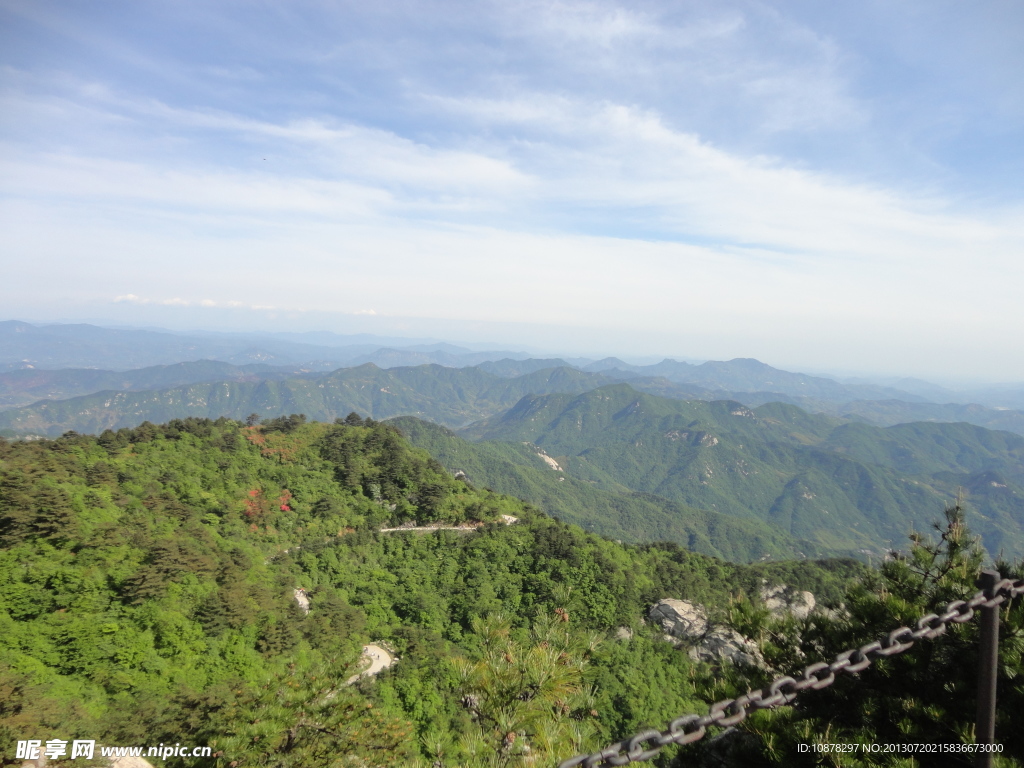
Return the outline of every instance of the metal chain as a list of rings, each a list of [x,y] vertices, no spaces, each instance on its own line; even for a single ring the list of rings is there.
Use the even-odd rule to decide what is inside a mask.
[[[605,768],[649,760],[670,744],[684,745],[698,741],[704,736],[708,726],[732,726],[744,720],[750,710],[768,709],[790,703],[798,694],[807,689],[820,690],[833,684],[837,673],[854,674],[866,669],[874,659],[896,655],[910,649],[917,640],[934,638],[944,633],[948,623],[963,623],[972,620],[976,609],[993,607],[1024,593],[1024,579],[1017,580],[1003,579],[987,590],[978,591],[971,599],[950,602],[942,614],[929,614],[919,619],[914,630],[904,626],[894,630],[880,640],[838,654],[831,663],[818,662],[807,666],[799,679],[787,676],[777,678],[766,688],[749,692],[737,698],[724,700],[713,705],[706,716],[688,715],[673,720],[664,731],[647,730],[613,744],[599,752],[579,755],[561,762],[557,768]]]

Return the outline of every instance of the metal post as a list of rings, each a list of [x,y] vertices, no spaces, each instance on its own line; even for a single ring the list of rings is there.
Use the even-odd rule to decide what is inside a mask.
[[[976,730],[976,744],[983,745],[995,743],[996,690],[997,678],[999,622],[999,606],[981,608],[981,619],[979,673]],[[1001,579],[1000,574],[993,570],[983,570],[976,585],[981,589],[989,592]],[[991,768],[994,756],[993,752],[976,753],[975,768]]]

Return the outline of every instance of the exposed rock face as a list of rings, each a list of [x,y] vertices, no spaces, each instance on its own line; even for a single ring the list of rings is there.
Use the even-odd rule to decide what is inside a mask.
[[[296,588],[294,591],[294,599],[304,613],[308,614],[310,610],[310,602],[308,596],[303,588]]]
[[[660,626],[666,634],[666,639],[690,646],[689,655],[696,660],[711,662],[727,660],[735,664],[750,666],[764,666],[765,662],[756,645],[728,627],[709,625],[705,609],[700,605],[677,599],[663,599],[649,610],[649,618]]]
[[[661,600],[652,607],[649,612],[649,618],[654,622],[660,625],[665,633],[673,638],[684,640],[692,640],[702,637],[708,630],[707,618],[704,608],[700,605],[681,600],[668,598]]]
[[[110,768],[153,768],[152,764],[143,758],[136,756],[121,756],[108,759]]]
[[[551,457],[546,454],[543,450],[544,449],[536,448],[539,457],[552,469],[559,472],[563,471],[559,464]]]
[[[799,619],[807,618],[816,606],[815,596],[810,591],[800,591],[787,585],[780,585],[772,587],[763,587],[760,592],[760,596],[766,607],[771,613],[773,617],[781,617],[791,615]]]
[[[140,756],[116,756],[107,758],[99,757],[100,751],[98,744],[94,752],[98,761],[109,768],[155,768],[152,764]],[[21,768],[45,768],[50,764],[48,758],[41,752],[39,758],[32,760],[24,760],[21,764]],[[64,760],[62,758],[59,763],[64,764]]]
[[[711,629],[689,652],[690,657],[698,661],[714,662],[726,659],[734,664],[746,666],[765,666],[764,659],[755,643],[743,637],[736,631],[726,627],[717,626]]]

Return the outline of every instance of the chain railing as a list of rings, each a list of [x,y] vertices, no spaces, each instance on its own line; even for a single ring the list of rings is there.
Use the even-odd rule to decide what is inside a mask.
[[[664,731],[646,730],[592,754],[581,754],[560,763],[558,768],[608,768],[651,759],[665,747],[673,744],[682,745],[693,743],[703,738],[709,726],[733,726],[743,721],[751,710],[769,709],[788,704],[806,689],[820,690],[834,684],[837,674],[854,674],[863,671],[876,659],[897,655],[911,648],[918,640],[934,638],[944,633],[949,623],[962,623],[972,620],[977,609],[988,609],[992,615],[1005,600],[1024,594],[1024,580],[1001,579],[995,572],[985,572],[989,577],[983,588],[969,599],[950,602],[942,614],[929,614],[919,619],[914,630],[906,626],[897,628],[881,639],[838,654],[831,663],[819,662],[807,665],[799,679],[789,676],[779,677],[765,688],[714,704],[707,715],[686,715],[673,720]],[[994,672],[995,658],[988,662]],[[994,686],[990,692],[994,703]]]

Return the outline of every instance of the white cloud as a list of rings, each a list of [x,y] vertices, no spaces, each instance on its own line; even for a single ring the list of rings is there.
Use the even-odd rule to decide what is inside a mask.
[[[209,299],[196,300],[179,297],[165,298],[141,297],[135,294],[125,294],[116,296],[112,299],[112,303],[117,304],[127,303],[137,305],[152,305],[168,307],[199,307],[208,309],[217,308],[243,308],[253,310],[275,310],[279,308],[271,305],[248,305],[243,302],[234,300],[226,301],[217,301]]]
[[[313,216],[329,222],[389,228],[412,212],[437,226],[467,226],[486,210],[495,215],[492,225],[519,231],[582,231],[618,220],[620,236],[715,243],[715,253],[731,253],[746,268],[767,263],[787,274],[829,275],[868,268],[885,277],[884,283],[905,287],[910,281],[936,282],[935,271],[958,269],[969,246],[973,268],[1018,276],[1024,231],[1019,218],[1000,210],[984,217],[958,214],[943,199],[908,196],[785,165],[779,159],[742,157],[719,149],[695,135],[671,129],[656,112],[614,103],[592,103],[546,94],[525,94],[515,100],[435,98],[434,105],[500,130],[512,124],[531,137],[524,142],[475,141],[473,150],[427,146],[379,129],[329,127],[314,120],[280,124],[160,107],[155,110],[177,125],[208,126],[228,136],[273,136],[287,155],[312,145],[314,157],[345,158],[310,176],[276,170],[220,168],[198,163],[169,168],[152,161],[122,161],[70,155],[27,156],[8,145],[0,164],[4,189],[12,196],[52,197],[120,208],[141,208],[195,222],[221,217],[221,226],[295,227],[294,216]]]
[[[712,344],[839,346],[875,338],[893,358],[940,338],[968,350],[986,333],[988,350],[1024,344],[1024,323],[1015,289],[1021,283],[1024,224],[1019,197],[981,210],[937,183],[929,192],[850,177],[797,152],[771,152],[782,133],[810,141],[877,128],[875,105],[854,87],[857,59],[833,37],[794,20],[783,6],[755,2],[631,4],[595,2],[509,2],[458,6],[466,13],[430,16],[367,8],[369,22],[352,38],[343,23],[355,11],[344,6],[322,5],[323,30],[296,14],[311,47],[291,46],[287,35],[255,55],[240,49],[197,57],[168,81],[122,82],[100,66],[76,76],[41,67],[1,71],[5,143],[0,144],[0,260],[20,302],[79,292],[119,306],[216,314],[217,310],[333,312],[376,319],[416,316],[465,323],[530,321],[568,328],[616,328],[641,338],[670,329],[694,347],[676,352],[721,357]],[[118,61],[133,61],[143,46],[121,45]],[[71,18],[50,10],[44,15],[67,32]],[[90,28],[78,40],[85,46],[107,39]],[[337,57],[325,64],[327,44],[339,46]],[[206,13],[230,15],[214,3]]]
[[[500,32],[514,45],[524,46],[531,56],[530,62],[513,82],[526,89],[586,94],[594,98],[656,106],[678,126],[703,133],[729,125],[734,136],[830,131],[848,135],[869,118],[869,104],[855,94],[848,72],[855,67],[850,57],[831,39],[768,3],[687,2],[640,5],[597,1],[589,2],[503,3],[497,14]]]
[[[178,297],[160,299],[150,298],[144,298],[134,294],[126,294],[117,296],[113,300],[114,303],[126,303],[142,305],[153,304],[164,306],[168,306],[187,307],[192,306],[194,302]],[[200,304],[204,306],[210,306],[202,302]]]
[[[146,111],[155,117],[184,126],[213,129],[231,135],[249,136],[284,142],[287,152],[294,152],[298,147],[307,146],[320,158],[332,162],[325,171],[412,187],[459,189],[469,190],[500,185],[520,186],[526,179],[505,161],[470,151],[437,148],[417,143],[388,131],[352,124],[332,126],[319,119],[304,119],[281,124],[240,118],[236,116],[170,108],[162,104],[151,104]]]
[[[356,126],[334,127],[312,120],[273,123],[147,104],[145,109],[178,126],[211,128],[226,138],[272,137],[286,158],[305,152],[321,167],[299,164],[306,174],[277,166],[236,169],[196,163],[169,168],[151,160],[127,161],[68,155],[28,156],[13,144],[2,149],[3,187],[11,194],[52,195],[219,212],[267,212],[364,219],[413,212],[459,221],[468,213],[491,210],[526,228],[539,216],[571,229],[593,223],[578,220],[578,210],[603,211],[594,218],[620,217],[625,226],[658,231],[661,238],[711,237],[738,247],[751,247],[792,257],[810,254],[891,261],[893,252],[926,251],[933,256],[967,241],[984,248],[1002,240],[1013,246],[1022,234],[1012,223],[953,214],[942,200],[910,197],[791,167],[776,159],[743,157],[720,150],[695,135],[671,129],[657,112],[615,103],[591,103],[543,93],[525,94],[512,100],[436,97],[429,102],[453,115],[467,116],[487,128],[524,131],[528,141],[474,140],[472,149],[427,146],[382,130]]]
[[[663,33],[662,27],[651,17],[636,10],[608,3],[594,2],[535,2],[509,3],[505,8],[506,13],[516,22],[534,32],[564,40],[578,41],[608,47],[619,42],[660,37]]]

